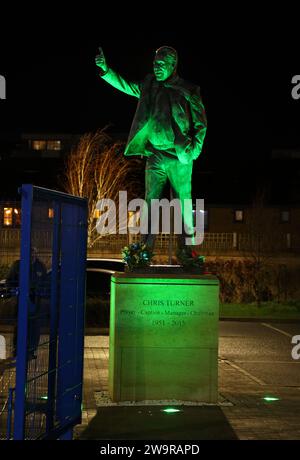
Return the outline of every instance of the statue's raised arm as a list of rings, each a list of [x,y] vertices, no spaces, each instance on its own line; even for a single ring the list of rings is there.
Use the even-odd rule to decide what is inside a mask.
[[[100,77],[117,89],[129,95],[139,98],[141,93],[141,83],[131,82],[125,79],[120,75],[109,67],[106,60],[104,53],[101,47],[99,47],[99,54],[96,55],[95,60],[96,66],[100,68]]]

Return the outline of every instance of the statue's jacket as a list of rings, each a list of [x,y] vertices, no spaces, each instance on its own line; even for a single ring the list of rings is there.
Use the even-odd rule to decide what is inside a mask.
[[[107,82],[119,90],[127,94],[138,98],[139,100],[135,115],[132,124],[124,154],[127,155],[140,155],[149,156],[152,152],[148,152],[146,146],[149,136],[149,123],[151,116],[153,95],[157,90],[159,85],[164,85],[168,94],[169,102],[169,107],[162,106],[159,110],[171,112],[171,121],[174,134],[174,145],[177,156],[187,155],[194,160],[200,155],[207,128],[207,123],[204,105],[201,98],[199,86],[195,85],[184,80],[176,74],[164,82],[158,82],[152,74],[147,75],[143,81],[138,83],[126,80],[111,68],[106,73],[102,73],[101,77]]]

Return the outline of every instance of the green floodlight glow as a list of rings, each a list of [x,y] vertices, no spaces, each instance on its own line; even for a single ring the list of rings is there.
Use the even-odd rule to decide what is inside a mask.
[[[43,400],[48,400],[48,396],[46,394],[45,396],[41,396],[40,399]]]
[[[169,413],[174,413],[182,411],[180,409],[172,408],[171,407],[169,408],[163,409],[162,412]]]
[[[267,402],[271,402],[280,400],[280,398],[268,396],[266,396],[262,399],[265,400]]]

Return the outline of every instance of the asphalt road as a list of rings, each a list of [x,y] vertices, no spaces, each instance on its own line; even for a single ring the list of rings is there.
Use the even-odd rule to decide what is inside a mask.
[[[246,375],[250,378],[258,383],[280,387],[300,387],[300,359],[294,360],[291,353],[294,346],[291,341],[293,336],[300,335],[300,322],[294,323],[242,322],[234,321],[220,321],[219,357],[229,362],[238,370]]]

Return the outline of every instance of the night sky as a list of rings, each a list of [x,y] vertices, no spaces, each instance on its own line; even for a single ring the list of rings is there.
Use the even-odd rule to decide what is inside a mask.
[[[0,74],[5,76],[7,83],[7,100],[0,102],[0,134],[6,136],[29,132],[61,132],[82,133],[100,128],[110,123],[112,132],[128,133],[137,103],[136,99],[119,92],[107,84],[98,77],[94,60],[98,45],[102,46],[109,65],[126,77],[137,81],[152,71],[152,61],[155,49],[163,45],[171,45],[177,49],[179,56],[178,74],[183,78],[200,85],[208,119],[208,129],[204,149],[194,169],[196,191],[203,194],[199,181],[205,184],[205,176],[215,172],[216,184],[222,184],[216,192],[216,198],[226,184],[226,174],[230,179],[229,189],[237,178],[243,178],[242,182],[256,182],[262,184],[268,171],[271,149],[281,147],[300,148],[300,130],[299,126],[300,100],[296,101],[291,98],[291,79],[293,75],[300,74],[299,61],[283,47],[279,48],[270,39],[256,40],[250,35],[245,38],[237,34],[217,36],[213,33],[190,35],[166,33],[162,36],[139,34],[129,38],[125,33],[104,34],[99,26],[99,30],[94,28],[87,34],[74,30],[63,35],[49,34],[38,29],[36,36],[25,34],[17,38],[12,31],[1,40]]]

